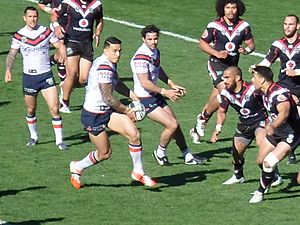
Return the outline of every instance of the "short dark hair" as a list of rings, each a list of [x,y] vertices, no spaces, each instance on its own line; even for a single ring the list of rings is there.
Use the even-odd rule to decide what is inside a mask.
[[[108,47],[112,44],[121,44],[122,42],[121,40],[115,37],[111,36],[112,37],[109,37],[105,39],[103,48],[107,48]]]
[[[156,33],[158,37],[159,35],[160,29],[155,25],[153,24],[151,24],[146,26],[142,29],[141,34],[141,35],[144,39],[145,38],[147,33]]]
[[[224,70],[229,70],[230,71],[231,70],[232,71],[238,76],[242,79],[243,75],[242,74],[242,70],[237,66],[231,66],[229,67],[228,67]]]
[[[244,3],[240,0],[217,0],[216,2],[215,9],[218,17],[220,17],[220,18],[224,16],[224,9],[225,5],[230,4],[228,3],[235,4],[236,4],[238,13],[237,12],[238,17],[242,16],[246,11],[246,7]]]
[[[24,15],[26,15],[27,11],[36,11],[37,13],[37,15],[39,15],[38,10],[33,6],[27,6],[24,11]]]
[[[253,68],[253,71],[256,72],[268,82],[273,82],[273,77],[274,75],[271,69],[271,68],[264,66],[255,66],[257,67]]]
[[[299,17],[297,15],[293,14],[290,14],[288,15],[284,18],[290,17],[294,17],[296,19],[296,23],[299,24]]]

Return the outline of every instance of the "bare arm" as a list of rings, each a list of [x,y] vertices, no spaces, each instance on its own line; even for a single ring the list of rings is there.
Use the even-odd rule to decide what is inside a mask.
[[[218,51],[214,49],[211,45],[201,39],[199,41],[199,46],[201,50],[208,54],[212,56],[214,56],[218,58],[223,59],[227,58],[228,54],[228,52],[226,50]]]
[[[139,101],[139,99],[137,95],[131,90],[119,79],[118,80],[118,81],[115,87],[115,89],[118,93],[130,98],[131,99],[135,101]]]
[[[6,61],[6,67],[5,78],[5,82],[11,82],[12,80],[11,69],[14,62],[16,56],[19,51],[20,50],[11,48],[7,56]]]
[[[156,85],[151,81],[148,78],[148,74],[146,73],[140,73],[139,75],[138,73],[138,78],[143,88],[144,88],[151,92],[158,93],[168,98],[172,101],[174,101],[178,100],[181,95],[180,94],[180,93],[175,90],[171,89],[165,90],[167,89],[161,88]],[[161,76],[160,74],[159,78]],[[167,78],[166,80],[168,80]]]
[[[223,107],[219,107],[217,113],[216,127],[215,131],[213,131],[210,141],[213,143],[217,142],[219,139],[219,135],[221,132],[222,127],[225,122],[226,118],[226,111]]]
[[[266,128],[265,128],[268,135],[272,135],[274,133],[275,129],[282,125],[288,118],[290,110],[290,102],[286,101],[284,102],[282,102],[277,105],[278,114],[276,118],[272,122],[267,124]]]
[[[245,45],[246,45],[245,49],[244,47],[241,47],[238,49],[239,53],[247,55],[248,54],[252,53],[255,49],[255,47],[254,38],[252,38],[248,40],[245,40]]]
[[[63,40],[60,40],[52,44],[57,50],[58,56],[58,57],[57,61],[62,64],[65,64],[67,59],[66,47],[65,46],[63,42]]]
[[[100,36],[102,32],[103,28],[103,18],[102,18],[97,22],[95,32],[93,35],[93,39],[95,39],[95,47],[98,47],[100,42]]]

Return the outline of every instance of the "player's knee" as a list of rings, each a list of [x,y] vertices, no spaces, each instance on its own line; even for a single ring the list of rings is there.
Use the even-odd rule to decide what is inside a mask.
[[[136,129],[133,133],[132,131],[129,137],[129,142],[132,143],[139,143],[140,141],[140,132]]]
[[[272,152],[270,152],[265,158],[263,162],[263,171],[268,172],[266,173],[271,173],[275,168],[279,161],[275,154]]]

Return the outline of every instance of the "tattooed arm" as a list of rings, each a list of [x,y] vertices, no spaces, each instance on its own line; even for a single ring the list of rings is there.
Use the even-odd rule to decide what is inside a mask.
[[[6,61],[6,67],[5,78],[5,82],[10,82],[12,81],[11,70],[13,63],[15,59],[15,57],[17,54],[19,50],[17,49],[15,49],[11,48],[7,56]]]
[[[117,98],[112,95],[112,84],[110,83],[102,83],[100,84],[99,85],[100,91],[104,102],[109,106],[119,112],[126,114],[130,110],[129,107],[126,106],[121,103]]]

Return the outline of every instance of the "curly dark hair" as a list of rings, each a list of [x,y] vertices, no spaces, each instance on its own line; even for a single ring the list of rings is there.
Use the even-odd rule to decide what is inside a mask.
[[[244,3],[240,0],[217,0],[216,2],[215,9],[218,17],[220,17],[220,18],[224,16],[224,9],[225,5],[230,4],[228,3],[235,4],[236,4],[238,12],[237,14],[239,18],[241,16],[246,12],[246,7]]]

